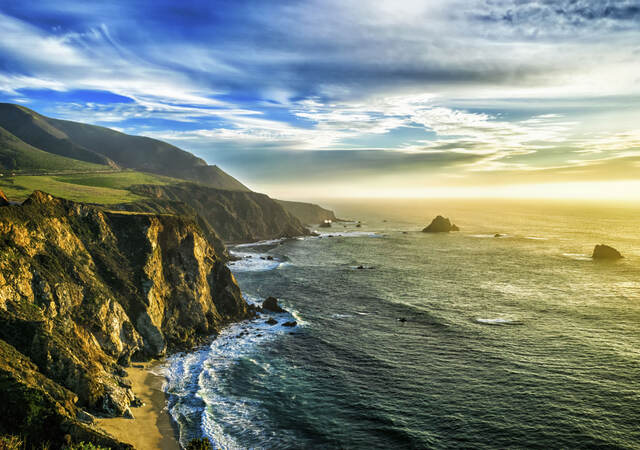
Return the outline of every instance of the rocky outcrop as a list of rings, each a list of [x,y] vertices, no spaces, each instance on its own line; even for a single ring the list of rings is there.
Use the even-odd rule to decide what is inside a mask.
[[[262,304],[262,308],[263,310],[267,310],[272,312],[281,313],[286,312],[284,309],[279,306],[278,301],[275,297],[271,296],[264,300]]]
[[[46,442],[53,448],[58,448],[65,444],[71,443],[90,442],[107,448],[118,449],[131,449],[131,445],[123,444],[86,425],[78,420],[77,395],[43,375],[32,361],[6,342],[0,340],[0,383],[2,387],[0,394],[0,434],[12,434],[26,437],[26,448],[39,448],[39,444]]]
[[[623,258],[620,252],[614,248],[604,244],[600,244],[595,246],[592,256],[593,259],[604,260],[615,260]]]
[[[308,235],[309,231],[300,221],[286,212],[282,206],[266,195],[252,192],[221,190],[191,183],[183,183],[174,185],[138,185],[130,189],[133,193],[150,198],[152,200],[117,206],[122,209],[144,211],[152,204],[159,208],[163,206],[170,208],[178,202],[188,205],[226,242],[244,242]]]
[[[203,342],[227,323],[248,317],[248,308],[230,271],[194,222],[177,216],[112,212],[64,200],[36,191],[20,206],[0,208],[0,341],[10,346],[33,363],[40,375],[77,396],[77,406],[101,415],[129,415],[129,403],[135,398],[128,385],[120,376],[130,359],[141,360],[188,348]],[[6,400],[7,393],[4,388],[0,393],[0,403]],[[73,409],[68,409],[68,416],[74,418]]]
[[[8,199],[2,190],[0,190],[0,206],[8,206],[10,203]]]
[[[294,216],[304,224],[309,225],[322,223],[326,220],[332,221],[336,221],[337,219],[333,211],[323,208],[318,205],[309,203],[280,200],[274,200],[277,202],[290,214]]]
[[[459,229],[456,225],[451,223],[449,219],[442,216],[438,215],[430,224],[421,231],[429,233],[435,233],[455,231],[459,231]]]

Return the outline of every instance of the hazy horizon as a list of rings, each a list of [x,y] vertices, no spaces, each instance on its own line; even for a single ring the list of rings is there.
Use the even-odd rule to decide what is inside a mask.
[[[5,31],[0,48],[0,101],[18,103],[49,116],[105,126],[126,132],[165,140],[218,165],[254,190],[289,199],[386,197],[543,198],[640,200],[640,132],[636,123],[640,113],[640,9],[635,1],[480,0],[445,2],[332,1],[290,2],[189,2],[180,6],[166,0],[152,3],[119,1],[100,4],[64,0],[54,3],[22,4],[0,1],[0,23]]]

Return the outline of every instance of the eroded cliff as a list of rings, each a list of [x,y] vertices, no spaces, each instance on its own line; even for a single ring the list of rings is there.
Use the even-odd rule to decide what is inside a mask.
[[[149,200],[118,206],[124,209],[142,211],[150,210],[172,212],[178,203],[186,204],[195,211],[202,221],[206,222],[225,242],[244,242],[304,235],[309,235],[309,231],[297,218],[290,214],[278,203],[266,195],[252,192],[221,190],[191,183],[182,183],[171,185],[143,185],[133,186],[130,190],[138,195],[149,197]]]
[[[93,207],[64,200],[36,191],[20,206],[0,206],[0,341],[32,364],[37,375],[59,387],[60,392],[72,392],[77,398],[77,406],[94,413],[109,415],[129,415],[129,403],[134,399],[122,369],[133,359],[144,359],[191,347],[214,335],[227,323],[247,318],[248,310],[233,276],[225,265],[224,260],[194,222],[178,216],[106,211]],[[75,423],[75,407],[63,409],[68,423]],[[68,394],[60,394],[62,403],[69,404]],[[0,402],[7,394],[3,388],[0,394]],[[33,388],[43,383],[35,379]],[[6,425],[0,417],[0,429]]]

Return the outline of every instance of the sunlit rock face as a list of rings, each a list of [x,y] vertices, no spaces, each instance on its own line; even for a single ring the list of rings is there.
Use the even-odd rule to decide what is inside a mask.
[[[20,206],[0,207],[0,339],[32,361],[42,376],[77,395],[79,406],[101,414],[120,416],[130,415],[129,404],[135,397],[122,377],[122,365],[126,366],[131,359],[144,359],[191,347],[218,333],[224,324],[247,317],[247,306],[230,271],[194,222],[177,216],[114,212],[64,200],[36,191]]]
[[[5,206],[9,205],[9,201],[8,199],[2,190],[0,190],[0,206]]]

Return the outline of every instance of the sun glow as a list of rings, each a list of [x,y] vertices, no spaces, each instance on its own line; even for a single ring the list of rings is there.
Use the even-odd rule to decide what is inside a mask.
[[[640,180],[624,180],[622,181],[583,182],[519,184],[492,186],[432,186],[417,188],[396,187],[373,189],[365,187],[338,185],[321,187],[317,186],[300,186],[296,191],[297,198],[304,198],[311,199],[318,198],[318,194],[322,192],[322,198],[465,198],[552,199],[601,200],[632,202],[640,202]],[[288,190],[279,190],[275,186],[267,188],[275,196],[291,196],[292,192]]]

